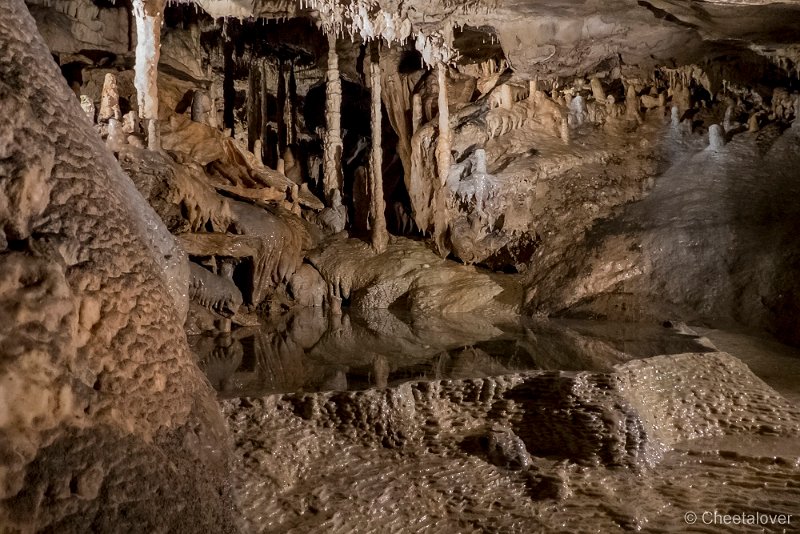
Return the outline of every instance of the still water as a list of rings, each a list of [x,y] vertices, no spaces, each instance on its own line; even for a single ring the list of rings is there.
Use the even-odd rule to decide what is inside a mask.
[[[260,327],[239,329],[230,334],[191,337],[190,341],[203,369],[221,397],[258,396],[275,393],[357,390],[391,386],[412,380],[477,378],[529,370],[610,371],[615,364],[662,354],[711,351],[703,339],[669,326],[578,320],[549,320],[518,317],[498,319],[469,314],[440,317],[400,315],[388,310],[373,310],[366,314],[345,311],[342,315],[326,315],[319,309],[307,308]]]

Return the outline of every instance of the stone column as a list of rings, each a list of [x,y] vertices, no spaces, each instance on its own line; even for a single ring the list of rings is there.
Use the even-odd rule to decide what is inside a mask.
[[[332,32],[328,37],[329,48],[328,57],[328,65],[326,79],[326,128],[324,143],[323,183],[325,197],[329,206],[336,208],[336,197],[332,192],[341,190],[343,181],[341,163],[343,147],[341,136],[341,109],[342,91],[338,63],[339,59],[336,49],[336,35]]]
[[[160,53],[160,32],[163,19],[164,0],[133,0],[133,11],[136,23],[136,32],[137,38],[134,85],[136,89],[139,108],[139,116],[146,121],[148,134],[148,147],[152,150],[160,150],[160,143],[158,121],[158,102],[157,71]]]
[[[374,250],[379,253],[384,252],[388,244],[389,236],[386,228],[385,213],[385,203],[383,189],[382,166],[382,112],[381,89],[381,74],[379,50],[379,44],[372,47],[369,69],[371,93],[371,128],[372,140],[370,162],[370,229],[371,243]]]
[[[449,113],[446,75],[448,66],[440,61],[437,65],[438,91],[438,113],[439,133],[435,150],[438,181],[434,195],[434,238],[439,256],[446,257],[449,252],[449,248],[446,242],[446,233],[449,223],[448,212],[448,201],[449,193],[447,189],[447,182],[449,175],[451,160],[451,135],[449,121]]]
[[[450,164],[451,160],[450,151],[451,139],[449,121],[449,112],[447,90],[447,82],[446,78],[447,66],[440,62],[437,65],[437,74],[439,91],[438,94],[438,114],[439,132],[436,149],[436,155],[438,174],[441,186],[445,185],[449,174]]]

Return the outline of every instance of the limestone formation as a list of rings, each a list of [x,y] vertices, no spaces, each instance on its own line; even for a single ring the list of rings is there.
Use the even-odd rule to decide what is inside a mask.
[[[137,94],[139,116],[147,122],[147,132],[148,146],[150,150],[160,150],[160,142],[158,125],[159,113],[158,84],[158,66],[160,51],[160,39],[164,8],[165,4],[164,0],[133,0],[133,11],[136,23],[136,31],[137,39],[136,50],[135,83]]]
[[[191,359],[181,326],[186,304],[185,260],[172,238],[85,120],[77,99],[62,77],[23,2],[14,0],[0,4],[0,114],[13,120],[2,123],[1,206],[14,205],[13,217],[0,208],[4,239],[0,267],[3,271],[0,383],[2,470],[0,522],[6,530],[80,532],[89,530],[184,529],[231,531],[228,504],[223,504],[226,442],[223,425],[210,388]]]
[[[341,117],[342,92],[338,66],[339,60],[336,48],[336,33],[328,33],[328,63],[326,77],[326,94],[325,113],[327,129],[325,133],[324,148],[325,153],[323,173],[325,197],[328,206],[334,209],[338,207],[334,191],[341,191],[342,186],[341,161],[343,148],[340,129]]]
[[[243,301],[242,294],[233,282],[227,278],[214,273],[194,263],[190,263],[190,274],[189,295],[190,299],[224,317],[229,318],[236,314]]]
[[[446,188],[450,171],[451,155],[449,107],[447,96],[447,86],[446,67],[442,62],[436,64],[436,70],[438,82],[438,132],[437,143],[435,152],[438,181],[434,187],[435,206],[434,237],[439,254],[445,257],[449,250],[445,241],[446,223],[444,219],[448,194]]]
[[[118,121],[122,119],[119,103],[119,97],[116,77],[111,73],[107,73],[105,77],[103,88],[101,95],[100,107],[98,115],[98,121],[103,122],[108,122],[111,118]]]
[[[370,225],[371,243],[376,252],[380,253],[385,251],[389,238],[386,227],[385,212],[385,204],[383,186],[383,175],[382,171],[383,165],[381,133],[382,123],[381,78],[381,69],[379,61],[379,51],[375,51],[369,65],[371,96],[372,103],[371,108],[371,120],[372,142],[370,158],[370,185],[369,189],[370,207]]]
[[[0,9],[0,317],[0,532],[590,532],[686,530],[686,511],[789,513],[798,506],[800,293],[799,188],[798,4],[753,0],[606,2],[315,0],[5,0]]]

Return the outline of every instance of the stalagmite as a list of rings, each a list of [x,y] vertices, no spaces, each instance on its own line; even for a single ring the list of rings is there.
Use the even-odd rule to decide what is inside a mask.
[[[137,41],[134,84],[136,88],[140,117],[147,121],[148,137],[148,148],[155,150],[160,149],[160,144],[158,122],[158,103],[157,70],[160,53],[160,35],[163,16],[164,0],[133,0],[133,12],[135,17]]]
[[[732,117],[733,107],[729,105],[725,111],[723,123],[723,128],[725,132],[730,131],[733,127],[731,117]]]
[[[126,137],[123,131],[122,123],[117,119],[112,117],[108,122],[108,134],[106,140],[106,144],[112,152],[119,152],[126,143]]]
[[[371,126],[372,140],[370,162],[370,232],[372,248],[379,253],[385,252],[388,242],[388,235],[385,218],[385,203],[383,191],[382,160],[382,115],[381,92],[381,70],[379,60],[379,52],[373,49],[369,63],[369,68],[371,92]]]
[[[708,133],[709,137],[709,149],[714,150],[718,150],[724,147],[725,143],[724,135],[723,130],[721,126],[717,124],[714,124],[709,127]]]
[[[584,124],[587,118],[587,108],[585,100],[579,93],[571,101],[569,105],[570,113],[570,118],[573,122],[575,126],[580,126]]]
[[[332,208],[337,208],[335,192],[341,190],[343,180],[342,175],[341,162],[343,147],[340,128],[341,120],[341,105],[342,91],[338,63],[339,59],[336,49],[336,36],[333,32],[328,37],[329,48],[328,55],[328,64],[326,80],[326,122],[327,128],[324,141],[324,167],[323,174],[325,199]]]
[[[590,84],[591,88],[594,99],[599,102],[604,102],[606,98],[606,95],[602,86],[602,84],[598,78],[592,77]]]
[[[102,89],[100,107],[98,117],[98,122],[107,122],[112,118],[118,120],[122,119],[119,103],[119,97],[116,76],[112,73],[106,73],[104,80],[104,84]]]
[[[193,121],[212,126],[212,101],[207,92],[199,90],[195,92],[192,100],[191,117]]]
[[[748,132],[753,133],[758,132],[759,128],[758,115],[755,113],[749,117],[748,122]]]
[[[671,124],[673,128],[678,128],[680,124],[680,111],[678,107],[679,106],[673,106],[672,105],[670,117],[671,115]]]
[[[434,215],[434,237],[440,256],[446,256],[449,251],[445,243],[445,234],[447,223],[447,184],[451,161],[451,135],[449,121],[449,111],[447,93],[447,67],[443,62],[437,63],[438,91],[439,134],[435,151],[439,182],[436,189]]]

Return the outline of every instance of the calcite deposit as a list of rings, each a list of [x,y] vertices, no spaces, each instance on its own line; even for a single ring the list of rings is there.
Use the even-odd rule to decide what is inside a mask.
[[[800,523],[800,388],[800,246],[795,234],[800,226],[800,3],[759,0],[611,0],[600,3],[516,0],[3,0],[0,17],[0,532],[570,532],[732,530],[712,514],[773,518],[746,528],[790,532]]]

